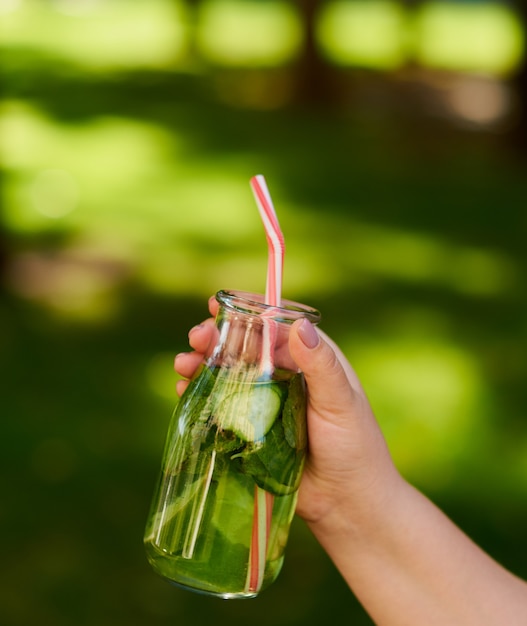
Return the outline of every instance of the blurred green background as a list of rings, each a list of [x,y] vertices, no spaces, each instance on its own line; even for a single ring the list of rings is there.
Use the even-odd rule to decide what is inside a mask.
[[[173,355],[187,348],[187,330],[207,315],[206,298],[220,288],[264,290],[267,252],[264,234],[248,183],[256,172],[266,176],[286,239],[284,295],[316,306],[323,312],[323,327],[343,348],[362,378],[400,470],[506,567],[527,578],[527,402],[526,179],[525,5],[500,2],[251,0],[0,0],[1,81],[0,126],[2,187],[0,348],[2,395],[0,623],[4,626],[44,623],[56,626],[151,626],[243,622],[280,625],[372,624],[301,521],[295,519],[283,572],[275,585],[253,601],[218,601],[173,588],[151,572],[143,553],[142,534],[170,415],[176,400]]]

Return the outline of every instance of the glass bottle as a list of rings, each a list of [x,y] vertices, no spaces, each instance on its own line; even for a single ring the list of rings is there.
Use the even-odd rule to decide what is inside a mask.
[[[253,597],[275,580],[281,568],[306,452],[306,396],[303,376],[289,354],[288,341],[290,327],[295,320],[305,317],[315,324],[320,320],[319,311],[285,299],[279,307],[265,304],[263,296],[239,291],[220,291],[216,295],[219,305],[215,328],[217,336],[214,349],[183,394],[171,420],[163,455],[160,477],[153,499],[145,533],[145,545],[148,558],[155,571],[172,582],[192,590],[228,598]]]

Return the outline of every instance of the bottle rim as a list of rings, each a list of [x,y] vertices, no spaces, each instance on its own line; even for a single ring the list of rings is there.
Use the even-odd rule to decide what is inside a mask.
[[[229,308],[245,314],[260,316],[265,314],[266,317],[275,321],[291,324],[298,319],[306,318],[313,324],[318,324],[322,318],[320,312],[316,309],[295,301],[282,298],[280,306],[274,306],[266,303],[264,295],[245,291],[235,290],[220,290],[215,294],[216,299],[220,304]]]

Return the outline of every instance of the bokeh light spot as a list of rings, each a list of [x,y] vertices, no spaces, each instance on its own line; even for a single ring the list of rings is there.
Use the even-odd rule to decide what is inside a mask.
[[[48,169],[39,172],[30,185],[29,192],[34,207],[38,212],[47,217],[54,219],[63,217],[75,209],[79,199],[79,186],[71,173],[63,169]]]
[[[348,351],[366,389],[398,467],[411,478],[426,479],[428,484],[443,487],[448,483],[457,458],[473,427],[482,417],[479,409],[483,400],[483,383],[477,363],[469,353],[449,342],[443,337],[426,337],[421,328],[414,336],[407,330],[398,337],[396,327],[392,338],[370,339],[366,344],[349,346]]]
[[[297,53],[303,37],[298,15],[292,5],[277,1],[259,2],[247,0],[228,0],[221,2],[210,1],[202,3],[197,34],[197,41],[201,52],[209,61],[230,66],[266,66],[278,65],[291,59]]]
[[[332,2],[325,5],[321,12],[318,27],[318,40],[325,54],[334,61],[344,64],[349,63],[364,66],[391,68],[401,65],[405,58],[405,11],[397,2],[369,0],[361,2]]]

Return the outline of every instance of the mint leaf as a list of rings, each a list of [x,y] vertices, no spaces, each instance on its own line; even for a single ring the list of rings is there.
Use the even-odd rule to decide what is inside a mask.
[[[277,496],[291,494],[299,487],[304,458],[304,451],[298,451],[290,446],[285,438],[283,426],[281,420],[276,420],[262,444],[249,444],[240,452],[231,458],[239,462],[241,471],[250,475],[259,486]]]
[[[282,421],[277,420],[269,432],[263,445],[257,450],[257,454],[270,476],[279,483],[287,485],[291,482],[291,479],[295,472],[295,467],[297,463],[297,454],[296,450],[290,446],[285,436],[284,427]]]
[[[288,394],[283,407],[282,420],[285,438],[290,446],[298,450],[306,449],[307,441],[306,414],[306,403],[305,382],[302,374],[297,374],[290,380]]]

